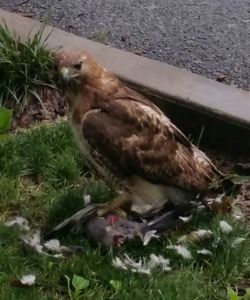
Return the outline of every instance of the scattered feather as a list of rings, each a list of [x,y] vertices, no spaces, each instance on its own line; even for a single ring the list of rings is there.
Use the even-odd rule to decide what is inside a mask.
[[[89,195],[85,195],[83,196],[84,202],[84,207],[88,206],[91,202],[91,196]]]
[[[212,252],[210,250],[203,248],[204,249],[197,250],[198,255],[199,254],[212,256]]]
[[[28,221],[24,218],[20,216],[18,216],[13,219],[5,222],[4,225],[7,227],[12,227],[16,225],[19,229],[25,231],[29,231],[30,229]]]
[[[199,242],[204,240],[209,239],[211,238],[213,234],[211,230],[199,229],[195,231],[192,231],[190,234],[181,236],[178,240],[178,243],[187,242]]]
[[[238,221],[239,220],[243,220],[244,218],[244,216],[240,208],[238,207],[234,207],[232,215],[233,218]]]
[[[142,261],[141,259],[137,262],[131,258],[126,254],[125,255],[125,263],[129,266],[131,267],[138,268],[142,267]]]
[[[129,270],[135,273],[139,273],[143,274],[150,275],[152,270],[159,267],[164,271],[169,271],[172,269],[169,265],[170,261],[162,256],[156,256],[155,254],[151,254],[149,259],[148,262],[144,259],[146,258],[141,259],[141,258],[137,261],[131,258],[126,254],[125,253],[125,257],[123,260],[117,257],[116,258],[112,260],[112,264],[114,267],[126,270]]]
[[[161,255],[157,256],[154,254],[150,254],[150,259],[147,264],[147,265],[149,269],[153,269],[157,267],[161,267],[163,271],[170,271],[171,269],[170,265],[169,267],[170,260],[165,258],[162,256]]]
[[[62,253],[51,255],[50,255],[46,253],[46,254],[55,258],[65,258],[65,257]]]
[[[202,204],[198,206],[197,211],[199,213],[204,213],[202,212],[206,211],[206,206]]]
[[[191,221],[193,217],[193,215],[189,215],[191,216],[185,217],[180,216],[179,219],[180,219],[185,223],[187,223]]]
[[[35,282],[36,276],[32,274],[28,274],[30,275],[25,275],[20,279],[20,283],[25,286],[31,286],[35,284]]]
[[[52,239],[44,243],[44,247],[50,251],[56,253],[50,256],[52,256],[56,258],[61,258],[66,257],[71,255],[77,251],[79,251],[83,249],[83,247],[72,246],[70,247],[61,245],[59,240],[55,239]],[[50,255],[49,253],[48,255]]]
[[[148,269],[142,266],[142,267],[137,268],[135,271],[135,272],[143,274],[150,275],[151,273],[150,269]]]
[[[21,240],[25,243],[24,244],[36,252],[40,254],[42,254],[53,257],[60,258],[67,256],[68,256],[74,253],[74,250],[78,251],[79,249],[83,247],[73,247],[75,246],[69,247],[60,245],[60,244],[59,240],[55,239],[50,240],[44,243],[41,243],[41,233],[39,229],[34,231],[29,228],[28,222],[25,218],[18,216],[17,217],[4,223],[6,225],[5,226],[9,227],[18,226],[19,228],[22,232],[20,236]],[[50,254],[43,250],[46,249],[50,251],[57,253],[55,254]]]
[[[214,200],[214,202],[219,204],[223,203],[223,198],[225,195],[225,193],[218,195]]]
[[[232,226],[225,221],[220,221],[219,226],[222,232],[227,234],[233,231],[233,230]]]
[[[212,244],[212,246],[214,249],[218,248],[218,247],[221,243],[222,242],[222,238],[219,236],[217,236],[214,240]]]
[[[150,270],[142,267],[140,267],[136,268],[137,269],[133,268],[129,269],[134,273],[139,273],[149,275],[151,274]]]
[[[176,250],[177,253],[185,259],[190,260],[188,259],[192,259],[192,255],[190,251],[185,247],[181,245],[171,245],[167,246],[168,249],[172,249]]]
[[[128,269],[124,262],[118,257],[116,257],[112,260],[112,264],[114,267],[126,270]]]
[[[23,236],[21,236],[22,241],[26,244],[25,245],[33,249],[37,253],[58,258],[62,258],[69,255],[70,254],[72,254],[73,250],[68,247],[64,246],[61,246],[59,241],[55,239],[54,240],[50,240],[41,245],[41,241],[40,230],[37,230],[33,233],[29,233]],[[43,250],[45,248],[56,253],[57,254],[50,254]]]
[[[155,230],[151,230],[147,232],[146,232],[144,236],[140,235],[141,238],[143,242],[144,247],[145,246],[149,245],[148,244],[151,240],[152,239],[154,238],[159,239],[160,236],[154,233],[158,232]]]
[[[52,251],[55,252],[59,253],[61,252],[61,248],[59,240],[55,239],[52,239],[50,240],[45,243],[44,244],[44,245],[47,249]]]
[[[211,230],[202,229],[198,229],[197,231],[190,232],[192,233],[200,238],[205,239],[210,238],[213,234]]]
[[[177,243],[181,243],[188,242],[188,235],[182,235],[178,238]]]
[[[41,235],[40,230],[37,230],[33,233],[28,233],[25,235],[21,236],[22,241],[28,246],[34,250],[38,253],[43,253],[43,247],[40,242],[41,242]]]
[[[243,238],[239,237],[235,239],[232,243],[232,247],[234,248],[238,245],[245,241],[245,238]]]
[[[214,198],[207,198],[207,202],[208,204],[212,204],[214,202],[218,204],[222,204],[223,196],[224,198],[225,194],[224,192],[223,194],[221,194]]]

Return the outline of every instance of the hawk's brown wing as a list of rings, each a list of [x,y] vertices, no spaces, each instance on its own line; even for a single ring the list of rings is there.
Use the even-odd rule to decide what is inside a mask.
[[[217,171],[206,155],[191,144],[186,138],[170,121],[163,113],[151,104],[130,99],[123,98],[110,101],[103,102],[97,110],[90,111],[86,114],[82,127],[82,132],[89,146],[97,153],[101,160],[112,172],[117,173],[122,177],[129,177],[136,175],[155,183],[176,185],[189,190],[199,191],[207,189],[209,184],[214,178]]]

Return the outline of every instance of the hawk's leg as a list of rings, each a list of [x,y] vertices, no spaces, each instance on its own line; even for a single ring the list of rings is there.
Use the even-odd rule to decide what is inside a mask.
[[[125,212],[124,207],[127,206],[128,202],[128,201],[124,196],[123,194],[120,194],[112,200],[104,203],[97,212],[98,216],[103,216],[109,213],[112,213],[122,218],[126,218],[127,217],[127,213]]]

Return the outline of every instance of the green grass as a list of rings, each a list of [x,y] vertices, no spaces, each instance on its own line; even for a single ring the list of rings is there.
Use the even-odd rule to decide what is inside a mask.
[[[247,236],[247,229],[242,224],[236,223],[229,217],[225,217],[235,229],[230,235],[224,235],[218,230],[219,217],[195,220],[194,224],[188,226],[187,233],[194,228],[210,228],[214,233],[215,239],[208,244],[190,245],[194,258],[190,261],[186,261],[175,255],[166,246],[176,241],[175,235],[167,236],[159,241],[155,240],[147,247],[143,247],[140,241],[133,241],[119,251],[105,251],[93,246],[82,236],[69,235],[63,238],[62,243],[69,244],[84,245],[84,253],[67,258],[59,259],[40,255],[32,252],[24,247],[18,236],[18,232],[0,225],[0,300],[44,299],[69,299],[66,275],[71,279],[75,273],[89,280],[89,286],[83,290],[82,296],[78,299],[144,299],[209,300],[227,299],[227,288],[235,283],[242,277],[250,277],[249,261],[250,253],[250,242]],[[74,143],[70,130],[66,122],[52,127],[40,127],[24,134],[13,136],[0,140],[0,220],[3,221],[13,215],[20,215],[28,219],[33,227],[48,228],[82,207],[83,201],[82,196],[84,192],[89,193],[94,201],[102,202],[109,199],[112,194],[103,183],[95,181]],[[142,256],[147,256],[151,253],[160,254],[170,258],[173,271],[166,273],[159,271],[154,272],[152,276],[141,275],[115,269],[111,265],[112,256],[122,256],[125,252],[135,258]],[[36,285],[28,288],[14,287],[10,284],[11,280],[32,272],[37,277]],[[213,252],[213,256],[204,258],[195,254],[195,250],[205,247]],[[235,248],[231,247],[232,241],[237,237],[247,237],[246,241]],[[122,283],[118,291],[110,284],[111,279]]]
[[[45,86],[49,87],[53,87],[52,58],[53,53],[45,49],[46,43],[48,36],[43,40],[44,26],[35,34],[27,39],[26,41],[21,41],[20,38],[11,33],[6,25],[0,25],[0,107],[7,106],[17,109],[23,110],[31,98],[41,102],[40,92]]]
[[[110,36],[110,31],[106,30],[99,30],[101,31],[97,31],[91,38],[93,40],[100,43],[107,43]]]

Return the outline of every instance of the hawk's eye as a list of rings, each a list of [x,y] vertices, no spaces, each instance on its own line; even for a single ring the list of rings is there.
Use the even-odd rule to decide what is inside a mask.
[[[73,64],[73,68],[79,71],[81,70],[82,62],[78,62],[80,63]]]

